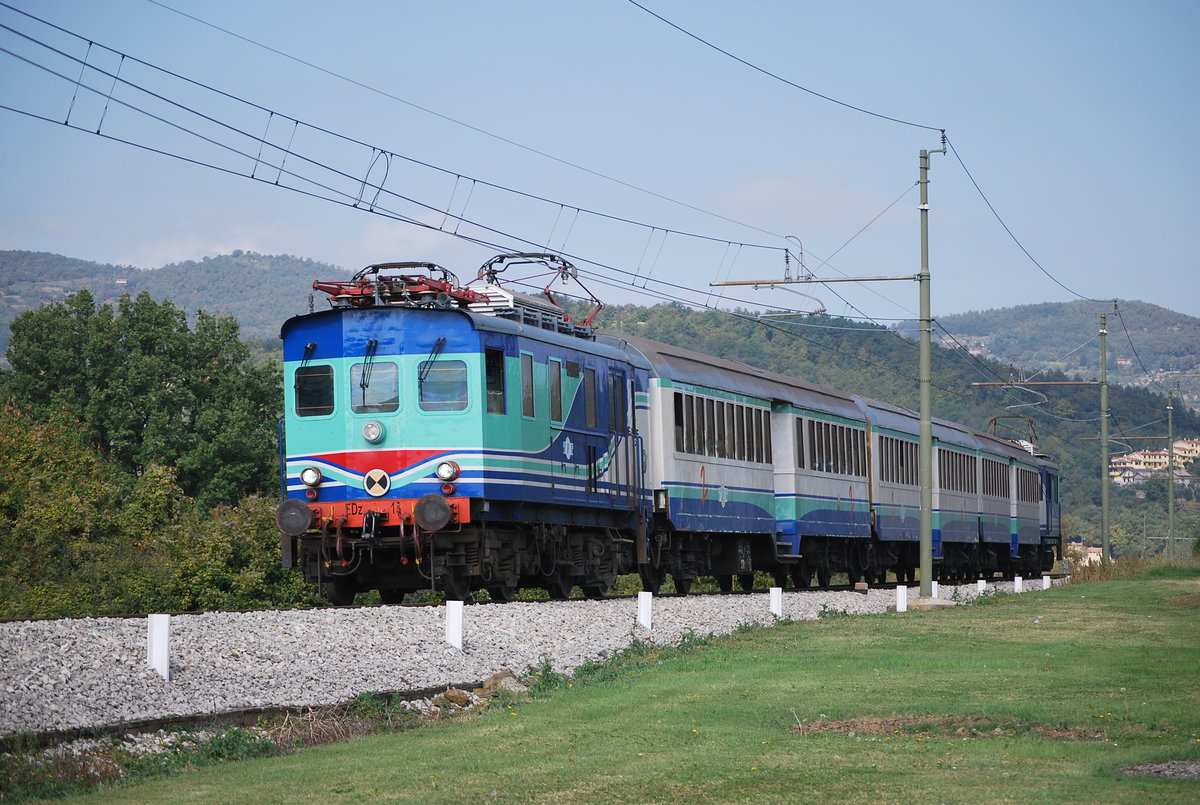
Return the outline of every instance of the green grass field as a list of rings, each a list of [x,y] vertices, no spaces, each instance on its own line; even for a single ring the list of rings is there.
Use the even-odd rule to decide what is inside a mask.
[[[370,801],[555,803],[867,801],[875,803],[1200,802],[1200,781],[1127,776],[1120,770],[1134,764],[1200,757],[1200,568],[1152,569],[1144,578],[1073,585],[982,600],[977,606],[782,624],[666,650],[630,649],[617,664],[543,680],[533,701],[496,702],[488,712],[400,733],[374,735],[288,754],[218,765],[92,795],[98,802],[366,802]]]

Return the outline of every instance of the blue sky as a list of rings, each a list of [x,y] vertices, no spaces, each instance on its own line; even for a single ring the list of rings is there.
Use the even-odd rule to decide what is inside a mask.
[[[677,299],[719,305],[809,307],[809,300],[781,290],[726,290],[724,302],[708,286],[713,281],[783,277],[783,247],[802,242],[806,268],[821,276],[911,275],[919,269],[918,151],[940,147],[938,132],[850,110],[774,80],[688,37],[625,0],[513,0],[509,2],[302,2],[278,0],[2,0],[82,37],[76,39],[1,7],[0,103],[56,122],[0,110],[0,248],[37,250],[146,268],[243,249],[315,258],[352,270],[373,262],[415,260],[440,263],[467,280],[498,249],[452,236],[454,231],[512,250],[553,250],[569,254],[594,292],[611,302]],[[1080,297],[1140,299],[1199,317],[1200,109],[1200,4],[1193,2],[874,2],[729,2],[642,0],[647,8],[762,69],[853,106],[946,132],[970,174],[1038,267],[1003,230],[954,154],[932,156],[930,235],[934,315]],[[800,287],[833,313],[886,321],[916,314],[914,282]],[[100,132],[226,168],[224,173],[94,135]],[[134,58],[234,95],[234,101],[162,76]],[[339,205],[276,187],[274,180],[311,190],[324,179]],[[131,103],[218,141],[209,144],[122,105]],[[166,5],[296,58],[290,59],[173,12]],[[167,100],[150,99],[93,67],[157,92]],[[55,55],[9,28],[65,52]],[[354,79],[352,84],[296,60]],[[21,57],[69,77],[56,78]]]

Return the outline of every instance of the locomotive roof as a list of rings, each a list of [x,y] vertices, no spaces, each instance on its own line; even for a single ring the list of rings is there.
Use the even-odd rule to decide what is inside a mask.
[[[295,325],[308,321],[317,321],[348,316],[394,315],[400,311],[410,313],[415,310],[426,310],[440,315],[464,317],[478,331],[501,333],[532,339],[560,347],[566,351],[581,352],[624,363],[629,363],[648,371],[650,366],[643,357],[628,352],[604,340],[583,339],[576,336],[525,324],[514,320],[457,308],[444,309],[378,306],[357,308],[347,307],[327,309],[292,317],[284,322],[281,329],[281,338]]]

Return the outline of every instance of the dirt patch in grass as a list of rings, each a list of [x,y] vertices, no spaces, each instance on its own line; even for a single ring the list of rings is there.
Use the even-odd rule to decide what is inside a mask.
[[[1097,740],[1106,738],[1104,733],[1093,730],[1065,728],[1053,728],[1043,725],[1007,721],[999,724],[995,719],[981,716],[909,716],[872,716],[840,720],[819,719],[812,722],[800,721],[789,730],[799,734],[833,733],[848,735],[900,735],[916,737],[948,736],[993,737],[1010,737],[1019,733],[1060,740]]]
[[[1200,759],[1189,759],[1164,762],[1139,764],[1125,768],[1121,771],[1128,776],[1148,776],[1179,779],[1200,779]]]

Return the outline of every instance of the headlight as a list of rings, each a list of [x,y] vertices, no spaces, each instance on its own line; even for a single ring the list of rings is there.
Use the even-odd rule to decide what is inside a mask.
[[[378,443],[383,439],[384,433],[384,427],[379,421],[368,421],[362,427],[361,432],[364,439],[371,443]]]
[[[301,471],[300,476],[301,481],[306,485],[310,487],[315,487],[319,485],[323,478],[321,471],[315,467],[306,467]]]
[[[458,464],[452,461],[439,463],[435,471],[436,476],[444,482],[448,482],[456,480],[459,476],[461,470]]]

